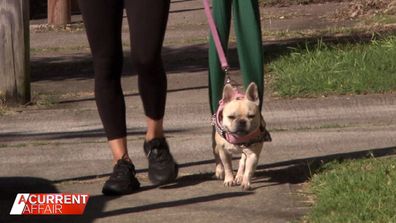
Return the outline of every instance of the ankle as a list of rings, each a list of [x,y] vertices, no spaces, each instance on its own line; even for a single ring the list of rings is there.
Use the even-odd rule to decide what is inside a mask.
[[[148,142],[154,139],[159,138],[164,138],[164,134],[163,133],[153,134],[146,133],[145,137],[145,141]]]
[[[124,154],[120,157],[115,157],[113,158],[113,162],[114,166],[119,160],[124,160],[128,162],[132,163],[132,161],[127,153]]]
[[[145,136],[145,140],[148,141],[149,141],[156,138],[163,138],[164,136],[163,124],[163,120],[162,119],[158,120],[150,119],[152,118],[147,117],[146,121],[147,123],[147,131]]]

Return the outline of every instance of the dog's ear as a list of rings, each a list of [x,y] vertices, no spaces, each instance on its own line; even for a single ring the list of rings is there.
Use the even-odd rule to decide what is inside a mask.
[[[253,82],[252,83],[251,82],[247,88],[246,93],[246,98],[250,101],[254,102],[257,105],[259,105],[260,101],[259,100],[259,96],[258,89],[257,85]]]
[[[224,103],[226,103],[232,100],[234,95],[234,91],[233,87],[229,84],[226,84],[223,89],[223,95],[222,99]]]

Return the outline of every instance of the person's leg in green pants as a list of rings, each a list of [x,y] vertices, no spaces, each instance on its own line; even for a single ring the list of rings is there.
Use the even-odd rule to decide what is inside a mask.
[[[257,0],[234,0],[233,6],[234,24],[237,41],[238,56],[240,64],[241,72],[243,76],[243,82],[245,89],[252,82],[257,83],[261,103],[260,108],[262,107],[263,99],[264,81],[263,66],[263,54],[261,33],[260,18],[259,8]]]
[[[233,7],[234,25],[237,38],[237,46],[241,72],[243,76],[243,83],[246,88],[250,82],[254,82],[257,84],[260,96],[261,105],[262,103],[264,86],[263,88],[263,55],[261,34],[260,17],[258,4],[258,0],[233,0],[233,4],[231,0],[213,0],[213,14],[215,21],[224,49],[227,49],[230,26],[231,14],[231,4]],[[210,37],[209,60],[209,89],[211,109],[212,115],[217,109],[218,103],[222,96],[222,91],[224,83],[224,73],[221,68],[213,40]]]

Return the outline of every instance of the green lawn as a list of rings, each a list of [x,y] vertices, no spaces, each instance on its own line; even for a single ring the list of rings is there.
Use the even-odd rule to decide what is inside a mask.
[[[317,3],[332,2],[337,2],[340,0],[259,0],[259,3],[263,5],[270,5],[268,6],[277,5],[293,5]]]
[[[365,222],[396,222],[396,157],[389,157],[387,158],[374,158],[359,160],[351,160],[340,163],[334,162],[325,165],[319,173],[314,175],[309,183],[309,189],[314,195],[314,205],[310,212],[303,221],[308,222],[328,223]]]
[[[284,55],[273,61],[269,65],[272,78],[270,85],[275,95],[287,97],[311,97],[334,94],[355,94],[378,93],[393,92],[396,88],[396,37],[392,37],[385,40],[375,41],[365,44],[327,45],[321,42],[312,47],[305,46],[292,49],[290,54]]]

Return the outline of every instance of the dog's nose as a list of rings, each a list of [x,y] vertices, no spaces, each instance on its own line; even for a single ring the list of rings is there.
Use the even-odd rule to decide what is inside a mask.
[[[240,128],[245,128],[247,124],[246,120],[242,119],[241,118],[238,122],[239,129]]]

